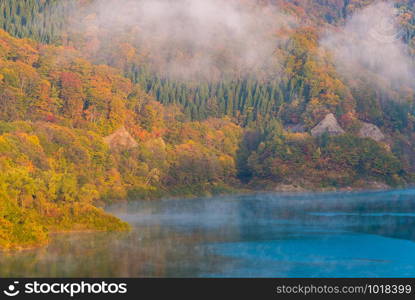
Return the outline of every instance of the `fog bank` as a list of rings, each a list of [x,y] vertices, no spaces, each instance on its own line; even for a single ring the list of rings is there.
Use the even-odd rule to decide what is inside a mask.
[[[402,30],[399,23],[400,12],[394,6],[391,2],[379,1],[374,4],[358,12],[347,21],[344,27],[336,31],[332,31],[328,32],[321,42],[323,48],[330,51],[332,53],[338,72],[347,78],[351,80],[358,78],[364,78],[377,87],[386,89],[391,88],[399,88],[403,86],[413,86],[412,79],[414,74],[412,61],[407,53],[407,45],[402,42],[401,36]]]
[[[101,41],[116,43],[118,37],[127,33],[134,46],[138,48],[141,55],[151,62],[152,66],[165,75],[181,79],[192,79],[197,78],[208,79],[231,73],[238,76],[273,76],[277,69],[278,61],[274,52],[283,40],[278,31],[295,23],[292,18],[278,12],[275,6],[262,5],[236,0],[224,1],[214,0],[102,0],[96,2],[91,8],[90,16],[86,20],[84,24],[75,24],[78,30],[89,31],[100,31]]]

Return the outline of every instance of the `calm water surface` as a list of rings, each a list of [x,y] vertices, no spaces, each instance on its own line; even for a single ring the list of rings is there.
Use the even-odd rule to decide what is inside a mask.
[[[269,194],[218,197],[209,199],[145,201],[110,208],[111,212],[129,222],[135,228],[129,233],[99,233],[57,234],[46,248],[16,253],[0,253],[0,276],[9,277],[178,277],[415,277],[415,188],[398,191],[287,195]]]

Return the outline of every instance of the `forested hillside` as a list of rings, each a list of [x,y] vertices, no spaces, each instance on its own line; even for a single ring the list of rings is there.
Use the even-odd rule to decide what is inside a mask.
[[[286,185],[307,189],[364,188],[376,186],[398,186],[413,183],[415,166],[415,117],[413,73],[414,1],[377,2],[373,1],[296,1],[282,0],[274,1],[234,0],[224,4],[217,0],[143,1],[122,0],[114,7],[114,1],[0,0],[0,58],[0,223],[0,247],[32,246],[46,240],[48,232],[55,230],[123,230],[128,226],[94,207],[125,199],[137,200],[174,196],[192,196],[252,190],[278,189]],[[377,23],[386,26],[386,31],[373,31]],[[394,6],[397,13],[388,13]]]

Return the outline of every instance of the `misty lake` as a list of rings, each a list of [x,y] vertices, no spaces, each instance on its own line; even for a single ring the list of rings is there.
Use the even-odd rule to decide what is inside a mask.
[[[130,233],[85,233],[55,234],[48,246],[39,249],[15,253],[0,253],[0,277],[7,277],[192,277],[415,277],[415,189],[388,191],[340,193],[286,194],[263,194],[184,200],[141,201],[109,208],[110,212],[129,222],[134,227]]]

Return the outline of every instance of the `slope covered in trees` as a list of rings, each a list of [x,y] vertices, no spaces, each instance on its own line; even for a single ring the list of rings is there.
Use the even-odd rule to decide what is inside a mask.
[[[1,14],[0,23],[0,27],[14,35],[21,38],[28,37],[44,43],[52,43],[59,42],[61,35],[70,15],[75,11],[78,1],[74,0],[61,1],[57,0],[44,0],[38,1],[24,0],[14,1],[4,0],[0,2],[0,10]]]
[[[0,170],[2,227],[0,233],[0,245],[5,248],[20,245],[29,246],[45,240],[47,231],[86,229],[115,230],[128,228],[125,224],[93,207],[93,203],[108,202],[128,198],[147,198],[171,194],[190,195],[209,190],[219,192],[227,189],[225,183],[234,183],[236,174],[234,159],[242,129],[227,120],[209,120],[202,123],[196,122],[183,123],[184,115],[175,107],[164,108],[127,79],[121,76],[117,70],[104,66],[95,66],[81,58],[76,51],[59,47],[45,46],[26,40],[17,40],[1,30],[0,35],[0,100],[1,106],[0,141]],[[133,148],[111,148],[104,142],[104,138],[121,126],[125,126],[139,144]]]
[[[46,241],[48,232],[56,230],[125,230],[128,226],[95,207],[125,199],[150,199],[168,196],[186,196],[205,195],[249,189],[271,189],[280,184],[296,184],[311,189],[329,189],[347,187],[365,188],[374,181],[396,186],[412,183],[415,166],[415,130],[414,89],[410,81],[401,80],[398,85],[378,80],[383,70],[360,59],[358,71],[351,76],[340,68],[335,56],[336,48],[323,49],[322,44],[332,45],[325,36],[327,28],[337,33],[332,35],[334,41],[343,42],[340,28],[347,25],[354,14],[373,1],[271,1],[279,10],[270,14],[286,21],[277,27],[272,63],[266,64],[273,72],[243,72],[227,61],[235,41],[243,44],[239,37],[232,41],[222,40],[231,49],[212,43],[183,53],[181,44],[166,56],[173,61],[192,60],[207,49],[215,53],[213,66],[208,66],[210,78],[180,78],[164,71],[166,55],[157,51],[145,52],[146,40],[137,39],[134,24],[123,24],[123,34],[114,34],[110,26],[97,26],[100,14],[92,1],[24,0],[8,1],[0,0],[0,25],[7,31],[0,31],[0,247],[32,246]],[[403,29],[399,42],[409,46],[407,57],[411,57],[414,18],[412,1],[397,1]],[[333,113],[346,134],[335,136],[310,134],[312,129],[329,113]],[[368,123],[377,125],[386,138],[378,141],[359,135],[362,125]],[[243,5],[265,5],[268,1],[238,1]],[[389,78],[400,78],[401,74],[388,74]],[[226,73],[214,72],[222,67],[226,68]]]
[[[115,35],[108,27],[99,25],[99,9],[94,6],[95,1],[59,1],[19,0],[1,2],[4,18],[2,27],[17,37],[29,37],[42,42],[56,42],[82,49],[82,53],[97,63],[104,63],[123,70],[124,74],[163,104],[176,104],[182,107],[188,119],[195,120],[202,120],[207,118],[228,116],[237,120],[239,124],[245,126],[256,120],[262,122],[277,118],[289,123],[293,117],[309,118],[310,103],[315,99],[327,103],[329,99],[322,99],[320,85],[326,85],[324,94],[342,97],[342,103],[334,104],[329,109],[343,114],[351,110],[351,103],[343,103],[346,94],[353,92],[353,97],[347,97],[359,103],[357,109],[361,115],[368,116],[380,125],[388,121],[389,116],[376,117],[389,110],[376,94],[376,105],[371,105],[366,94],[377,92],[365,87],[358,90],[342,87],[333,66],[329,66],[318,57],[319,38],[324,24],[341,24],[356,11],[371,4],[376,1],[311,1],[275,1],[280,10],[297,17],[301,22],[301,26],[279,35],[286,35],[287,40],[280,48],[280,63],[283,67],[282,76],[272,80],[267,79],[259,80],[255,77],[226,79],[198,84],[182,81],[159,74],[146,62],[140,49],[141,45],[136,43],[133,25],[124,26],[127,32]],[[403,39],[412,46],[415,20],[413,12],[413,1],[395,1],[402,17]],[[392,110],[410,110],[413,108],[398,104]],[[321,116],[311,116],[310,126],[315,124]],[[83,24],[82,28],[67,26],[72,23]],[[160,60],[156,52],[151,60]],[[400,99],[403,95],[388,95]],[[107,21],[111,24],[112,18]],[[30,22],[24,20],[36,20]],[[172,55],[183,55],[178,53]]]

